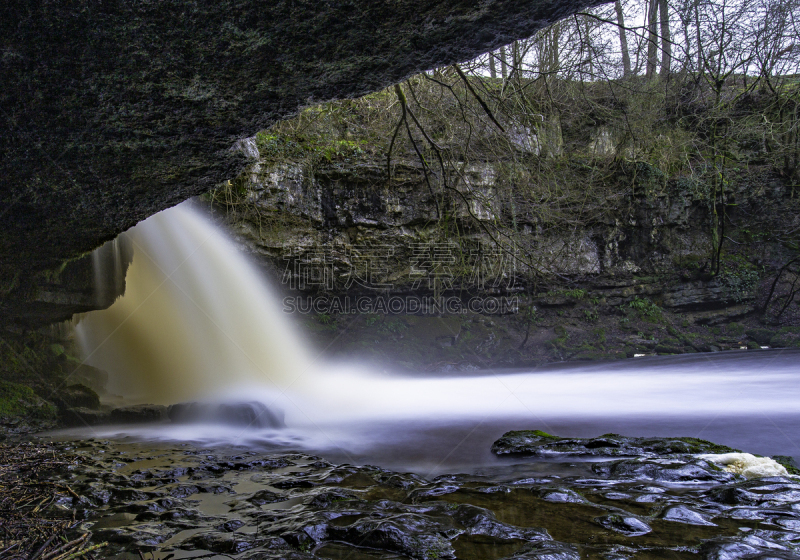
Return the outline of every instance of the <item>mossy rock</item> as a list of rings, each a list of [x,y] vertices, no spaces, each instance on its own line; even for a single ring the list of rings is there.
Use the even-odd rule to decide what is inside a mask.
[[[800,475],[800,467],[797,463],[792,457],[788,456],[777,455],[772,457],[773,461],[774,460],[786,468],[788,473],[791,475]]]
[[[800,334],[796,334],[791,332],[777,334],[770,339],[769,346],[776,348],[800,348]]]
[[[757,328],[753,329],[746,330],[746,335],[752,339],[760,345],[767,345],[771,342],[769,341],[778,333],[774,330],[761,328]]]
[[[576,354],[569,359],[574,360],[599,361],[615,360],[623,358],[626,356],[622,353],[599,351],[583,351]]]
[[[686,350],[682,346],[663,344],[659,344],[654,349],[656,353],[661,354],[683,354]]]
[[[55,394],[53,398],[54,401],[60,409],[71,408],[85,408],[95,410],[99,408],[100,404],[100,400],[98,394],[90,388],[81,384],[75,384],[62,389]]]
[[[735,322],[728,324],[726,329],[729,334],[736,335],[742,335],[745,331],[745,326],[738,322]]]
[[[563,438],[537,430],[509,431],[493,443],[491,450],[497,455],[536,456],[568,455],[575,456],[610,456],[677,455],[737,452],[729,447],[693,437],[673,438],[643,437],[628,437],[611,433],[594,438]]]
[[[0,381],[0,418],[28,418],[38,420],[54,420],[56,416],[56,409],[53,404],[38,396],[30,387],[15,383]]]

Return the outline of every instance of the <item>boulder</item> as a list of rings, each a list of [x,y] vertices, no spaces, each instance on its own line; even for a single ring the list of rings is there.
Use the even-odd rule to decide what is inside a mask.
[[[209,403],[191,402],[172,405],[167,409],[167,416],[173,423],[196,423],[205,422],[255,428],[278,428],[285,427],[282,411],[271,409],[261,402],[254,401],[238,403]]]
[[[81,384],[74,384],[60,390],[54,395],[52,399],[60,409],[73,408],[82,408],[95,410],[100,407],[100,400],[98,394],[90,388]]]
[[[777,333],[777,331],[771,329],[761,328],[748,329],[745,334],[756,342],[760,345],[768,345],[770,341]]]
[[[83,407],[71,407],[59,410],[59,419],[62,425],[69,427],[77,426],[94,426],[102,424],[107,424],[111,422],[111,413],[108,411],[99,410]]]
[[[709,453],[725,453],[735,451],[731,448],[703,440],[689,437],[681,438],[633,437],[622,436],[618,434],[607,434],[594,438],[570,438],[555,436],[539,430],[521,430],[508,432],[492,444],[492,452],[498,455],[537,456],[567,455],[576,456],[615,456],[660,455]]]
[[[143,423],[158,422],[164,420],[167,416],[167,410],[166,406],[147,404],[117,408],[113,409],[110,414],[110,420],[115,423]]]

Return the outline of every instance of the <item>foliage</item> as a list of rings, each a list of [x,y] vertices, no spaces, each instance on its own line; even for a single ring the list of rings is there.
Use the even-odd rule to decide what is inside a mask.
[[[755,276],[724,272],[721,263],[735,197],[757,189],[739,178],[752,165],[766,166],[793,190],[800,182],[800,91],[798,46],[795,41],[799,0],[775,0],[687,3],[680,0],[664,1],[667,15],[657,28],[618,27],[622,17],[631,22],[643,17],[639,4],[629,1],[598,7],[552,25],[532,37],[469,62],[420,74],[397,85],[362,97],[314,106],[256,136],[261,159],[272,165],[301,165],[307,178],[320,169],[358,161],[385,166],[385,179],[368,178],[373,186],[421,183],[436,214],[434,239],[453,239],[479,232],[489,237],[494,248],[512,257],[515,267],[533,276],[552,277],[558,256],[536,252],[536,239],[576,226],[606,223],[641,197],[650,203],[668,195],[703,205],[707,214],[700,221],[710,242],[703,245],[710,275],[718,275],[742,298]],[[223,186],[213,198],[264,228],[264,212],[257,212],[247,190],[247,180],[238,179]],[[650,51],[655,45],[661,54],[656,61]]]
[[[721,264],[722,269],[718,277],[720,283],[727,291],[730,298],[737,303],[752,299],[760,281],[760,274],[754,265],[740,256],[736,255],[726,255]]]
[[[330,139],[319,136],[305,137],[301,136],[293,137],[284,135],[272,134],[263,131],[256,134],[256,145],[262,158],[267,161],[301,160],[308,159],[317,162],[322,161],[329,162],[360,156],[363,152],[362,146],[367,142],[339,139]]]
[[[586,322],[596,322],[599,318],[599,311],[595,308],[588,308],[583,310],[584,315]]]
[[[758,272],[754,270],[745,270],[727,271],[722,272],[719,276],[720,283],[726,287],[729,295],[735,302],[740,303],[753,297],[755,291],[759,284],[760,276]]]
[[[660,319],[662,315],[662,309],[656,304],[649,299],[635,296],[628,306],[632,309],[636,311],[640,318],[652,320],[652,321]]]

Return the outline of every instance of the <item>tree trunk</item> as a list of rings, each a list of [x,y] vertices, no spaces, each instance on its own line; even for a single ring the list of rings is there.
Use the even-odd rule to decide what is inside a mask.
[[[668,7],[667,0],[658,0],[659,5],[662,52],[660,74],[662,78],[666,78],[671,70],[671,42]]]
[[[496,79],[497,75],[496,61],[494,52],[490,52],[488,56],[489,56],[489,63],[490,75],[492,79]]]
[[[695,15],[696,36],[697,50],[697,71],[701,76],[705,70],[705,66],[703,58],[703,46],[701,32],[701,28],[699,8],[699,0],[696,0],[694,7]]]
[[[691,43],[691,39],[689,27],[689,16],[682,22],[683,28],[684,37],[685,45],[685,51],[686,55],[683,59],[683,63],[682,70],[684,71],[691,70],[691,65],[694,63],[691,59],[691,52],[692,48]]]
[[[631,73],[631,65],[630,56],[625,28],[624,16],[620,0],[615,0],[615,7],[619,29],[619,35],[622,58],[623,66],[623,75],[628,77]]]
[[[655,76],[657,64],[657,53],[658,45],[657,26],[658,18],[657,16],[658,0],[648,0],[647,20],[648,22],[648,41],[646,71],[646,77],[651,78]]]
[[[500,48],[501,69],[501,73],[503,80],[507,79],[508,75],[508,69],[505,46]]]

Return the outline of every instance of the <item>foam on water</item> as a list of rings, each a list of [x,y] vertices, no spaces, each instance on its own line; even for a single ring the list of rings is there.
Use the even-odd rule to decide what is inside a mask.
[[[726,471],[741,475],[748,479],[773,476],[786,476],[788,473],[785,467],[769,457],[757,457],[749,453],[729,453],[725,454],[713,454],[699,455],[699,458],[707,460],[724,467]]]

